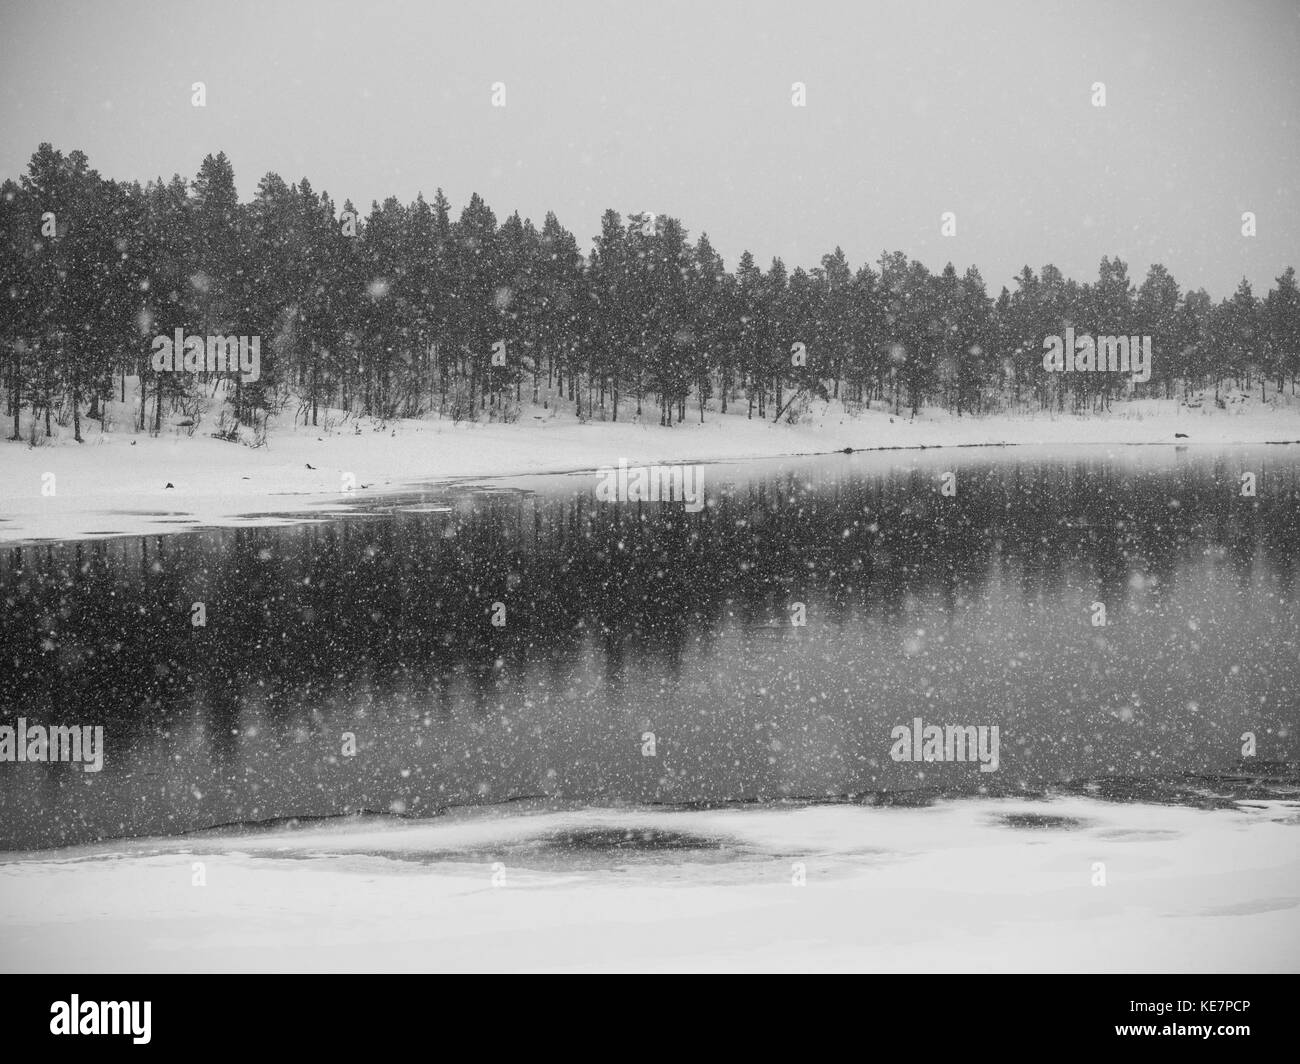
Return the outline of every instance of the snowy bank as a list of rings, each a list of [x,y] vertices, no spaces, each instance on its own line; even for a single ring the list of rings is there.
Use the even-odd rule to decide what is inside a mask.
[[[1272,972],[1300,970],[1300,802],[1259,801],[1219,810],[1058,798],[943,801],[925,808],[830,806],[746,807],[709,811],[500,807],[456,812],[433,820],[364,819],[252,832],[220,832],[0,857],[0,969],[8,971],[803,971],[903,971]]]
[[[747,419],[743,410],[662,428],[656,423],[578,423],[574,418],[527,406],[518,424],[489,424],[410,420],[348,423],[341,429],[273,426],[267,446],[255,448],[170,428],[160,436],[91,430],[79,446],[66,437],[42,446],[0,440],[0,542],[178,531],[196,527],[267,524],[326,511],[341,504],[436,481],[584,470],[615,464],[621,456],[633,463],[728,461],[871,449],[1034,444],[1216,446],[1300,441],[1300,408],[1243,404],[1225,410],[1191,410],[1174,401],[1143,400],[1117,406],[1111,415],[959,418],[940,412],[923,414],[914,421],[875,411],[849,416],[838,404],[821,404],[794,426]],[[348,473],[355,489],[343,491]]]

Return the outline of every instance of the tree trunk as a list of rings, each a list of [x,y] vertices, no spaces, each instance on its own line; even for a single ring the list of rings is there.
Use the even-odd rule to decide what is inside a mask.
[[[773,420],[773,424],[779,423],[781,415],[797,398],[801,393],[802,389],[796,389],[791,392],[789,399],[783,406],[779,406]]]
[[[144,432],[144,422],[148,417],[149,400],[148,393],[144,384],[144,363],[142,358],[138,367],[140,375],[140,415],[135,424],[135,432]]]
[[[79,443],[84,442],[80,430],[80,380],[79,371],[74,371],[72,385],[72,395],[74,430],[74,440]]]
[[[17,441],[21,439],[20,430],[21,388],[20,361],[19,356],[15,353],[11,379],[12,383],[11,392],[13,424],[13,434],[10,439]]]

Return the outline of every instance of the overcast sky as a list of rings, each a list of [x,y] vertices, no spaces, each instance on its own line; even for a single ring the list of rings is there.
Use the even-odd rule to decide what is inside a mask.
[[[1293,0],[973,3],[786,0],[767,2],[572,0],[425,2],[301,0],[0,1],[0,175],[17,177],[40,141],[83,150],[103,176],[127,179],[194,175],[204,154],[225,150],[245,200],[268,169],[368,210],[371,200],[445,190],[456,214],[477,190],[502,219],[516,209],[539,224],[549,208],[588,250],[604,208],[680,216],[693,238],[705,230],[732,269],[741,250],[808,268],[838,243],[855,266],[896,247],[936,268],[977,264],[994,296],[1024,264],[1054,263],[1076,279],[1093,279],[1102,254],[1120,254],[1136,281],[1158,260],[1183,284],[1224,296],[1245,274],[1261,293],[1288,263],[1300,267],[1300,5]],[[1258,236],[1242,238],[1241,214],[1256,212]],[[207,107],[190,105],[194,81],[206,82]],[[957,234],[940,236],[942,212],[956,212]],[[795,80],[807,84],[806,108],[790,103]],[[492,107],[491,85],[506,85],[506,107]],[[1092,84],[1105,83],[1106,107],[1092,106]]]

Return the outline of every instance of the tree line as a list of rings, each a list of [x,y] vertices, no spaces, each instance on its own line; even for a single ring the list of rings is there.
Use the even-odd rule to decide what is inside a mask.
[[[83,419],[100,420],[111,397],[127,402],[128,377],[136,378],[135,428],[158,432],[165,413],[197,413],[225,378],[153,371],[150,356],[154,336],[252,334],[262,337],[261,378],[227,384],[220,431],[232,437],[296,402],[295,416],[316,426],[323,406],[384,419],[428,415],[513,420],[523,402],[570,406],[579,417],[612,420],[655,415],[663,425],[742,407],[749,418],[794,419],[809,398],[840,400],[852,411],[876,401],[914,414],[927,404],[966,414],[1012,409],[1100,410],[1124,392],[1168,398],[1230,383],[1267,394],[1300,376],[1300,299],[1293,267],[1260,299],[1245,279],[1217,304],[1203,289],[1185,292],[1159,263],[1137,284],[1120,258],[1103,257],[1096,280],[1077,282],[1052,265],[1028,267],[992,297],[977,267],[936,273],[897,250],[854,269],[838,246],[813,268],[789,270],[778,257],[764,270],[747,251],[730,272],[704,233],[692,242],[679,218],[606,210],[588,253],[550,211],[539,228],[516,212],[501,222],[477,193],[455,218],[443,191],[405,205],[391,196],[362,216],[353,205],[268,172],[250,203],[239,203],[232,164],[223,153],[206,156],[194,180],[123,182],[102,178],[80,150],[65,154],[42,143],[21,178],[0,184],[0,378],[14,440],[28,411],[31,437],[69,419],[80,441]],[[1071,327],[1094,334],[1153,336],[1152,380],[1135,385],[1120,373],[1051,374],[1042,369],[1043,338]]]

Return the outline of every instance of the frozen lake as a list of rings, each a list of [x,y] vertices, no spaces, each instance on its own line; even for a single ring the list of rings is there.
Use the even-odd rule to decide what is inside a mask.
[[[428,489],[315,523],[11,547],[0,552],[0,726],[103,726],[102,770],[64,763],[0,763],[0,848],[26,850],[283,818],[378,812],[426,818],[448,807],[536,799],[580,806],[844,798],[921,805],[936,797],[1054,792],[1198,802],[1253,793],[1244,776],[1293,780],[1300,755],[1300,455],[1290,446],[1171,451],[1167,448],[977,449],[792,459],[701,466],[706,505],[597,501],[592,473]],[[899,749],[898,728],[920,739],[930,725],[997,740],[997,757],[932,760]],[[1241,494],[1242,473],[1255,474],[1255,495]]]

